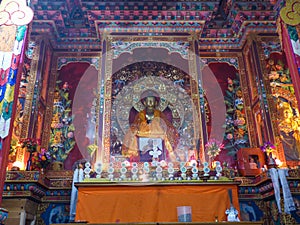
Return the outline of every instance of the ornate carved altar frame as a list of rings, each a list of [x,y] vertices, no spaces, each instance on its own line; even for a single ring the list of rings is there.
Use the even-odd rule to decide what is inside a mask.
[[[118,57],[116,50],[112,45],[113,42],[119,42],[133,43],[135,44],[130,51],[130,54],[134,55],[134,49],[149,47],[150,48],[164,48],[168,50],[168,54],[172,55],[172,51],[166,45],[178,42],[187,42],[191,50],[187,51],[187,54],[177,51],[180,55],[185,57],[188,62],[188,71],[185,72],[191,76],[191,92],[190,97],[197,111],[193,115],[194,121],[199,121],[200,110],[198,86],[201,85],[201,78],[199,63],[197,65],[197,54],[195,52],[195,48],[196,40],[194,36],[189,34],[180,35],[175,33],[168,36],[140,36],[129,34],[104,33],[103,47],[102,50],[102,69],[99,87],[100,91],[102,89],[104,83],[104,92],[103,99],[100,95],[100,105],[103,101],[103,121],[99,125],[99,150],[97,153],[96,160],[102,162],[107,165],[110,161],[110,148],[111,126],[112,95],[112,75],[119,70],[114,68],[114,58]],[[193,127],[195,136],[194,137],[195,141],[197,139],[196,135],[200,134],[200,142],[204,142],[200,131],[202,130],[201,123],[194,123]],[[200,147],[200,157],[202,160],[204,156],[203,147]],[[181,65],[172,65],[176,67]],[[122,64],[123,67],[127,65]]]

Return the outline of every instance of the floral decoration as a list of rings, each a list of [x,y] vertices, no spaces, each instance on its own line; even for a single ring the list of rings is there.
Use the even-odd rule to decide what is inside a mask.
[[[225,128],[224,141],[224,149],[226,149],[228,155],[235,156],[238,150],[241,148],[249,147],[249,145],[246,116],[244,106],[244,102],[243,95],[239,80],[238,74],[236,74],[236,79],[227,78],[227,89],[225,90],[224,101],[226,108],[226,122],[223,127]]]
[[[268,167],[268,168],[277,167],[279,165],[280,159],[278,162],[278,160],[274,154],[273,154],[276,148],[275,145],[270,142],[265,142],[263,146],[260,147],[263,152],[264,152],[265,156],[265,160]]]
[[[42,169],[42,168],[45,169],[54,161],[55,161],[55,156],[51,155],[47,150],[43,148],[42,150],[41,148],[41,152],[37,153],[33,158],[33,165],[34,167]]]
[[[275,149],[276,148],[275,145],[270,142],[265,142],[264,145],[263,144],[260,148],[261,150],[269,155],[269,153],[273,152]]]
[[[276,90],[281,88],[284,90],[288,91],[292,94],[294,94],[294,87],[293,87],[289,69],[287,67],[284,62],[280,59],[276,59],[275,57],[272,58],[270,57],[267,62],[267,66],[266,67],[268,70],[270,83],[272,90],[273,94],[275,94]],[[277,87],[279,86],[280,88]]]
[[[87,150],[91,156],[96,152],[97,149],[98,151],[98,146],[96,144],[92,144],[87,146]]]
[[[64,162],[68,156],[68,155],[73,149],[75,145],[74,133],[75,129],[73,122],[73,116],[71,110],[71,105],[72,101],[69,98],[69,90],[70,86],[66,81],[61,87],[61,81],[57,81],[57,84],[54,99],[54,104],[53,115],[51,123],[51,134],[49,144],[49,151],[51,155],[55,155],[57,161]]]
[[[223,149],[224,145],[220,142],[214,139],[211,139],[205,146],[205,147],[207,154],[210,158],[214,158],[214,157],[218,156],[222,149]]]
[[[31,138],[25,138],[27,139],[22,139],[20,142],[22,148],[25,148],[27,152],[33,153],[37,151],[37,147],[40,145],[40,141],[39,139]]]

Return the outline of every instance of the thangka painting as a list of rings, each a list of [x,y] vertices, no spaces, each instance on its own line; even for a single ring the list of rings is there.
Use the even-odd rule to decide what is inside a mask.
[[[285,159],[288,164],[299,160],[300,156],[300,118],[299,111],[297,105],[297,101],[294,92],[294,88],[286,61],[285,56],[279,53],[272,53],[267,60],[267,64],[268,76],[270,83],[272,93],[276,105],[277,115],[277,122],[279,134],[284,152]]]

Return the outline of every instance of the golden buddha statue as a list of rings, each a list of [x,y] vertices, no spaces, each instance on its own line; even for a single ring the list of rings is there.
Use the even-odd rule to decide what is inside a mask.
[[[278,125],[283,146],[286,160],[299,160],[300,146],[300,124],[297,123],[297,119],[298,119],[296,115],[294,116],[293,110],[289,103],[285,102],[282,102],[279,107],[281,115],[281,119]]]
[[[166,159],[172,161],[176,160],[174,149],[177,144],[179,136],[176,129],[164,114],[164,113],[157,109],[158,102],[157,98],[153,95],[149,95],[142,99],[142,102],[146,109],[140,111],[136,116],[128,131],[125,136],[123,144],[123,155],[130,158],[130,160],[135,161],[139,161],[139,157],[141,150],[139,151],[138,138],[161,138],[164,143],[164,147],[167,153]]]

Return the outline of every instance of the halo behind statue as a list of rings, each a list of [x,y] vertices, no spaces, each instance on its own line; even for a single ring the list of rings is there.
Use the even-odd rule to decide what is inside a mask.
[[[129,113],[132,107],[133,107],[139,112],[145,108],[141,100],[146,97],[151,95],[159,99],[157,109],[163,112],[168,106],[172,112],[173,122],[174,127],[178,128],[182,126],[185,116],[187,104],[191,108],[191,101],[190,96],[186,94],[184,89],[175,85],[169,80],[159,77],[150,76],[148,77],[143,77],[131,83],[123,88],[118,95],[114,101],[112,113],[116,115],[112,115],[112,120],[116,119],[116,120],[124,134],[129,129]]]
[[[160,77],[148,76],[150,77],[143,77],[123,87],[123,88],[116,97],[113,102],[111,110],[111,131],[116,135],[118,140],[124,140],[124,135],[131,131],[129,122],[130,114],[133,108],[137,111],[140,111],[144,109],[144,105],[142,103],[143,93],[146,91],[154,91],[159,97],[159,103],[157,109],[163,112],[168,106],[168,111],[170,110],[172,114],[172,121],[173,125],[177,130],[179,134],[179,139],[176,151],[180,160],[184,160],[187,156],[187,150],[195,147],[196,143],[199,138],[199,117],[197,109],[193,102],[192,97],[182,88],[171,81]]]
[[[163,81],[163,80],[167,81],[166,80],[160,77],[155,77],[151,76],[149,77],[145,77],[141,78],[132,84],[133,86],[133,96],[132,100],[133,100],[132,105],[138,112],[144,109],[144,105],[143,105],[141,100],[148,96],[153,96],[157,98],[159,100],[158,103],[157,109],[161,111],[164,111],[168,105],[168,101],[167,98],[168,98],[166,90],[166,85]]]

